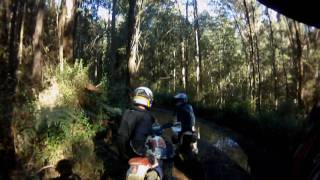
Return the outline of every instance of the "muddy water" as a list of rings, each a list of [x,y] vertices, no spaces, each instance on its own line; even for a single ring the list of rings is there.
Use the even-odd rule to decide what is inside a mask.
[[[199,118],[197,118],[196,121],[196,127],[200,133],[200,139],[210,144],[210,145],[215,147],[221,151],[225,154],[233,161],[249,173],[250,173],[250,169],[248,165],[248,158],[247,156],[238,144],[238,143],[233,140],[227,132],[227,131],[213,123],[207,121]],[[167,122],[171,122],[174,120],[174,116],[173,112],[162,110],[157,109],[152,112],[155,117],[160,124],[166,123]],[[169,129],[164,133],[168,136],[170,136],[170,131]],[[201,156],[201,147],[199,147],[199,152]]]

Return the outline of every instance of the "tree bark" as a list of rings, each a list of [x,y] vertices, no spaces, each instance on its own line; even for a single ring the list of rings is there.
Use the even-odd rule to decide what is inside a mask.
[[[282,64],[283,74],[285,82],[285,91],[286,99],[289,99],[289,90],[288,75],[287,71],[288,71],[286,66],[284,54],[285,54],[285,50],[283,46],[280,46],[280,51]],[[280,31],[280,37],[284,37],[285,36],[284,31]],[[280,18],[276,21],[279,23],[280,23]]]
[[[139,43],[141,34],[140,30],[141,18],[143,7],[143,0],[131,0],[129,4],[128,25],[128,34],[127,53],[127,57],[128,61],[127,66],[128,77],[127,75],[128,85],[131,89],[134,86],[133,81],[138,71],[142,57],[139,57]]]
[[[34,56],[33,60],[32,77],[34,83],[36,84],[41,83],[43,58],[41,50],[42,42],[42,38],[44,14],[44,7],[45,5],[43,1],[39,1],[37,6],[37,12],[36,23],[34,32],[33,37],[33,52]]]
[[[68,63],[74,63],[74,52],[73,54],[74,48],[74,33],[76,21],[75,22],[75,17],[78,6],[77,5],[77,0],[66,0],[66,12],[65,21],[64,32],[63,43],[64,53],[64,57]]]
[[[116,57],[117,44],[116,33],[116,16],[118,12],[117,4],[117,0],[113,0],[112,3],[112,11],[111,28],[111,35],[110,51],[109,55],[110,63],[110,67],[105,69],[109,69],[110,75],[111,76],[110,78],[111,84],[113,84],[115,76],[114,76],[116,72],[118,69],[118,65]]]
[[[184,36],[185,41],[184,46],[185,50],[184,51],[185,58],[184,65],[185,72],[184,76],[185,82],[185,89],[188,93],[189,87],[189,33],[187,28],[189,23],[188,16],[189,18],[189,9],[188,11],[189,5],[189,1],[187,0],[186,3],[186,12],[185,27]]]
[[[300,36],[300,29],[298,24],[294,21],[290,22],[287,18],[286,21],[289,34],[290,40],[290,44],[292,49],[291,58],[292,58],[293,72],[294,87],[293,88],[294,92],[293,93],[299,105],[300,106],[304,106],[302,98],[303,94],[303,72],[302,51],[302,44]]]
[[[300,29],[298,24],[297,26],[297,22],[294,22],[295,35],[296,45],[296,68],[298,84],[297,91],[298,103],[300,106],[304,106],[303,99],[303,70],[302,53],[302,44],[300,36]]]
[[[179,42],[180,48],[180,53],[181,51],[180,58],[180,65],[181,77],[179,78],[179,82],[181,82],[183,89],[186,90],[186,78],[185,55],[185,37],[184,24],[185,24],[182,18],[179,18],[178,22],[180,26],[180,44]],[[178,10],[179,16],[180,17],[182,17],[180,2],[177,0],[175,0],[175,4],[176,4]]]
[[[59,18],[58,28],[59,44],[59,52],[60,70],[63,71],[65,62],[72,63],[74,63],[74,38],[75,20],[75,16],[78,6],[77,0],[62,0],[61,3],[61,9],[60,7],[61,12]]]
[[[269,24],[269,28],[270,34],[269,32],[270,42],[271,56],[272,64],[273,80],[273,84],[274,104],[276,110],[278,106],[278,85],[277,81],[278,77],[276,60],[276,48],[274,42],[274,36],[272,24],[272,20],[271,20],[268,8],[266,8],[266,14],[268,18]]]
[[[257,66],[258,81],[258,85],[256,99],[256,106],[259,112],[261,109],[261,105],[262,95],[261,90],[262,92],[261,83],[261,79],[260,64],[261,58],[260,60],[260,55],[259,42],[256,28],[255,19],[255,8],[253,3],[251,0],[252,14],[252,20],[253,36],[255,41],[254,42],[255,50],[255,54]]]
[[[80,16],[80,12],[78,12],[78,8],[81,7],[82,0],[75,0],[74,4],[73,13],[73,22],[71,22],[70,26],[72,27],[71,31],[72,35],[71,34],[72,38],[72,56],[70,60],[72,64],[73,63],[74,63],[77,57],[77,29],[79,21]]]
[[[23,50],[23,46],[24,32],[26,11],[27,4],[25,2],[22,13],[22,18],[20,32],[20,40],[19,45],[18,56],[20,66],[22,64]]]
[[[59,47],[59,59],[60,71],[63,71],[64,69],[65,60],[64,59],[64,50],[63,37],[65,26],[66,6],[65,8],[65,6],[66,0],[62,0],[60,9],[61,11],[59,17],[58,25],[58,29]]]
[[[15,169],[17,165],[17,161],[15,153],[14,140],[14,136],[12,130],[13,108],[15,96],[15,92],[17,81],[16,72],[19,63],[17,55],[17,45],[16,32],[19,32],[19,28],[17,18],[18,11],[22,9],[20,1],[17,0],[13,1],[7,1],[7,0],[0,3],[2,8],[0,12],[1,19],[3,24],[3,28],[1,32],[0,47],[4,47],[6,51],[0,53],[1,61],[0,59],[1,66],[1,70],[0,101],[1,108],[0,109],[0,152],[1,156],[0,157],[0,175],[0,179],[11,179],[10,174]],[[10,20],[10,29],[6,26]]]
[[[256,97],[255,96],[256,82],[255,77],[256,79],[255,64],[254,53],[254,49],[253,34],[250,20],[249,11],[247,5],[246,0],[243,0],[243,4],[245,9],[245,15],[249,30],[249,32],[248,37],[249,35],[250,52],[249,56],[251,65],[251,78],[250,87],[251,87],[250,91],[251,97],[251,101],[255,103],[252,104],[256,105],[255,100]],[[255,107],[252,108],[255,110]]]
[[[289,97],[289,88],[288,79],[288,75],[286,67],[284,60],[283,53],[282,54],[282,63],[283,73],[285,80],[285,85],[286,95],[286,99],[290,98]],[[284,51],[283,49],[282,52]]]
[[[186,58],[185,53],[185,42],[184,37],[181,42],[181,66],[182,82],[184,90],[186,90],[186,63],[185,63],[186,61],[185,56]]]
[[[176,52],[174,49],[173,54],[173,92],[177,91],[176,90],[176,60],[175,62],[176,56]]]
[[[200,44],[200,32],[199,28],[198,13],[197,0],[194,0],[194,22],[195,40],[195,45],[196,53],[195,57],[196,61],[196,77],[197,89],[196,87],[197,96],[199,99],[199,95],[202,88],[202,83],[201,79],[202,69],[201,53]]]

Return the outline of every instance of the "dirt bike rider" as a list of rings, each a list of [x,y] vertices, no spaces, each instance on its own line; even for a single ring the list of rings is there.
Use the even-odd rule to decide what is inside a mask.
[[[192,179],[197,179],[201,180],[204,179],[204,173],[202,165],[199,160],[197,154],[198,154],[197,141],[198,138],[195,127],[195,117],[192,106],[188,102],[188,96],[184,93],[179,93],[174,96],[175,109],[176,117],[176,122],[172,124],[181,123],[181,130],[178,134],[176,138],[173,136],[173,142],[178,144],[178,147],[176,151],[176,155],[174,159],[175,167],[180,170],[181,170],[188,176]]]
[[[137,156],[145,156],[147,149],[145,144],[147,138],[152,132],[152,126],[155,122],[155,118],[151,115],[150,111],[149,111],[152,105],[153,99],[153,93],[149,88],[145,87],[139,87],[134,90],[133,95],[132,104],[133,102],[133,108],[126,110],[123,115],[120,126],[118,130],[118,144],[120,153],[123,158],[127,161],[131,158]],[[172,175],[172,162],[168,161],[163,164],[163,168],[165,179],[169,179]]]
[[[181,145],[181,149],[185,151],[192,151],[187,153],[197,154],[198,152],[197,146],[196,144],[197,136],[195,132],[195,117],[192,106],[188,103],[188,98],[186,94],[184,93],[179,93],[174,96],[174,100],[176,111],[176,121],[181,123],[181,131],[178,135],[178,139],[177,140],[179,141]]]
[[[139,87],[134,90],[133,94],[133,98],[132,100],[133,106],[131,109],[127,109],[123,114],[120,126],[118,130],[118,140],[119,150],[122,156],[126,159],[139,155],[140,156],[144,156],[146,152],[145,142],[148,135],[152,133],[152,125],[155,121],[154,117],[153,117],[149,111],[151,107],[153,99],[153,93],[149,88],[145,87]]]

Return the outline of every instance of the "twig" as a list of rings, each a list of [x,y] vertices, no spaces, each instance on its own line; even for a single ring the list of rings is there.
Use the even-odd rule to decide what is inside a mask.
[[[43,167],[37,171],[37,174],[44,170],[49,168],[53,168],[55,166],[51,165],[48,165]]]

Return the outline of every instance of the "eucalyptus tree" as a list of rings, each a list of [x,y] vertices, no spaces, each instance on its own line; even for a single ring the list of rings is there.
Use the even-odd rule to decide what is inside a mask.
[[[22,13],[24,5],[24,2],[18,1],[10,1],[6,0],[0,2],[0,16],[1,20],[0,39],[0,55],[1,59],[0,64],[1,67],[0,72],[1,77],[0,80],[0,90],[1,94],[0,99],[0,126],[1,130],[0,135],[1,136],[0,143],[0,151],[1,155],[0,158],[1,162],[7,162],[0,165],[0,179],[11,179],[10,174],[17,166],[17,158],[15,154],[14,137],[14,133],[12,129],[13,115],[15,96],[15,92],[17,84],[17,76],[16,72],[18,68],[19,63],[18,58],[18,48],[19,36],[16,35],[20,33],[20,26],[22,18]]]

